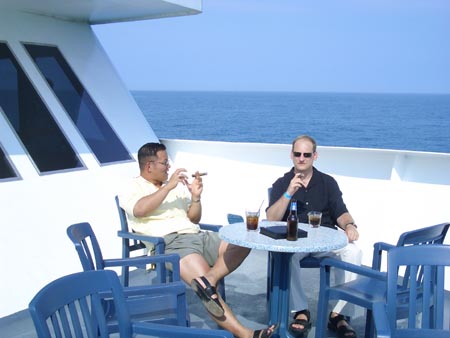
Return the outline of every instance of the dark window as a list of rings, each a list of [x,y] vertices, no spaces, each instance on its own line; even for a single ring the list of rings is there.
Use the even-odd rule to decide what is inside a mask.
[[[3,151],[2,147],[0,145],[0,180],[5,179],[17,177],[12,165],[11,164]]]
[[[104,164],[107,163],[128,160],[132,159],[130,154],[119,139],[73,71],[60,52],[58,48],[55,47],[26,44],[25,46],[38,67],[75,124],[100,163]]]
[[[46,172],[73,168],[82,167],[82,164],[45,105],[31,83],[5,43],[0,43],[0,105],[4,113],[40,172]]]

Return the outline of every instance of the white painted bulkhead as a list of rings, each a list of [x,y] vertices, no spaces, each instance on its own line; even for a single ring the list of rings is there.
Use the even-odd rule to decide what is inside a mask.
[[[33,296],[43,285],[60,276],[80,270],[81,267],[74,249],[65,232],[68,224],[86,221],[91,223],[101,242],[106,257],[120,257],[120,241],[115,234],[118,229],[117,217],[113,197],[117,192],[118,177],[130,177],[138,174],[136,161],[101,166],[88,147],[22,46],[22,42],[54,45],[58,47],[128,150],[134,153],[143,142],[154,141],[156,137],[127,89],[112,65],[88,24],[64,22],[52,18],[12,12],[7,15],[0,13],[0,42],[5,40],[39,93],[44,99],[57,122],[85,165],[85,169],[41,175],[37,171],[4,117],[0,113],[0,141],[22,179],[0,183],[0,203],[2,209],[0,259],[3,272],[0,285],[0,317],[25,309]]]
[[[0,317],[25,309],[33,296],[42,286],[60,276],[82,270],[75,251],[66,234],[66,227],[73,223],[86,221],[91,223],[102,246],[104,257],[121,257],[121,243],[116,234],[119,222],[113,199],[126,179],[139,174],[137,161],[101,166],[94,157],[22,46],[22,42],[57,45],[122,141],[135,158],[137,150],[143,143],[158,140],[112,65],[88,24],[62,21],[52,18],[23,13],[2,11],[0,15],[0,41],[7,43],[47,105],[74,148],[80,155],[85,166],[83,170],[40,175],[0,112],[0,142],[20,175],[20,179],[0,183],[0,203],[2,207],[0,260],[3,273],[0,285]],[[399,151],[346,148],[320,147],[317,168],[331,174],[338,180],[347,205],[358,224],[361,235],[359,246],[364,250],[364,264],[371,264],[373,242],[380,241],[395,243],[400,233],[419,227],[450,221],[450,154],[437,154]],[[245,207],[265,200],[263,208],[267,206],[267,189],[273,181],[291,167],[289,156],[290,145],[164,140],[174,166],[209,172],[204,179],[205,190],[202,200],[204,211],[203,222],[225,224],[227,212],[243,214]]]

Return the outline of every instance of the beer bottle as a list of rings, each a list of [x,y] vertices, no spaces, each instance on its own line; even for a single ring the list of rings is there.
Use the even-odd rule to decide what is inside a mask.
[[[298,231],[297,233],[298,227],[297,204],[297,201],[293,198],[290,203],[290,212],[287,219],[287,237],[286,239],[290,241],[296,241],[298,238]]]

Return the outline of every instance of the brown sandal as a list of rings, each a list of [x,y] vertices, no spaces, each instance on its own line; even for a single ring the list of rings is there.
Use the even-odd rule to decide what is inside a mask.
[[[255,330],[253,334],[253,338],[270,338],[277,329],[279,325],[278,324],[274,324],[267,328],[262,330]]]
[[[218,293],[217,295],[216,287],[212,286],[206,278],[203,276],[199,278],[205,286],[203,287],[201,283],[196,279],[191,280],[191,286],[195,293],[197,294],[208,311],[210,313],[216,317],[222,317],[224,314],[224,309],[220,303]]]
[[[294,313],[294,318],[293,322],[290,323],[289,328],[289,332],[296,338],[307,338],[311,325],[310,318],[311,318],[309,310],[305,309],[305,310],[298,311]],[[297,319],[296,317],[300,315],[304,315],[308,319]],[[293,325],[299,325],[303,326],[303,328],[299,328]]]
[[[355,330],[351,327],[349,323],[350,321],[350,317],[339,314],[336,316],[332,318],[330,313],[328,324],[328,329],[333,331],[336,332],[338,338],[356,338],[357,336]],[[345,321],[345,324],[338,326],[339,321]]]

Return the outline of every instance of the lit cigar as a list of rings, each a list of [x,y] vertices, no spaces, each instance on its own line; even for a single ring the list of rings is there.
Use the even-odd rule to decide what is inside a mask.
[[[200,173],[192,174],[192,178],[193,176],[194,178],[207,175],[207,174],[205,171],[204,173]]]

